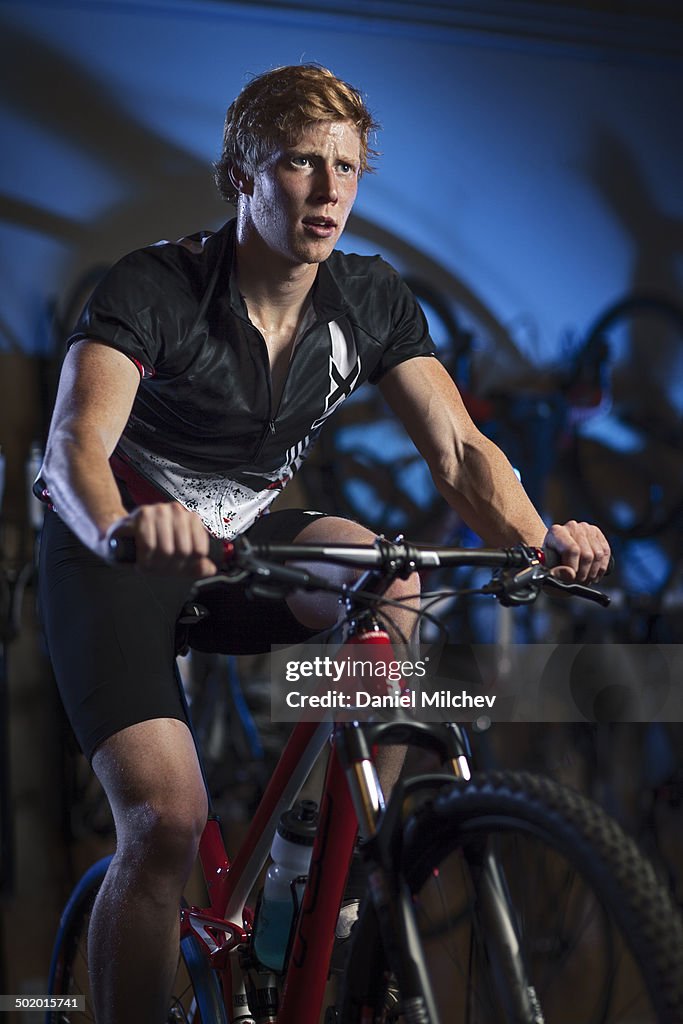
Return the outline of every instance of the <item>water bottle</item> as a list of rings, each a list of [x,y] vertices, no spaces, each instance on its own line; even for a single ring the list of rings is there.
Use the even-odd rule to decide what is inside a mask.
[[[308,874],[318,817],[316,802],[309,800],[302,800],[282,815],[272,844],[271,853],[272,862],[267,871],[262,898],[255,927],[254,949],[259,962],[277,972],[283,971],[296,908],[296,900],[292,884],[295,879]]]

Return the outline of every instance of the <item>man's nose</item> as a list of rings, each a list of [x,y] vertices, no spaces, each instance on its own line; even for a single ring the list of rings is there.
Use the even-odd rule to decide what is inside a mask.
[[[334,166],[322,165],[319,170],[316,182],[316,186],[319,198],[328,203],[336,203],[338,199],[338,191],[335,171]]]

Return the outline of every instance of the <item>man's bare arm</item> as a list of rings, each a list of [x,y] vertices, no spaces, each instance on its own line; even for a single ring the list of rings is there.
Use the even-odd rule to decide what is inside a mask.
[[[547,544],[556,549],[562,562],[580,579],[597,579],[605,572],[609,558],[609,545],[599,529],[591,524],[571,522],[547,529],[502,451],[479,431],[467,412],[455,384],[438,360],[428,357],[418,357],[399,364],[385,375],[380,385],[383,396],[403,423],[428,465],[437,488],[468,525],[490,545],[508,545],[521,542],[537,546]]]
[[[208,534],[197,516],[175,502],[144,506],[129,515],[124,507],[109,462],[130,414],[139,383],[139,372],[129,358],[111,347],[93,341],[83,341],[74,345],[67,354],[62,370],[56,403],[47,443],[43,474],[52,501],[61,518],[90,549],[103,557],[107,555],[109,538],[113,532],[135,536],[140,566],[155,569],[187,571],[193,575],[211,575],[216,568],[205,556],[208,552]]]
[[[108,462],[128,419],[139,383],[139,373],[132,361],[123,354],[105,345],[89,342],[79,342],[70,349],[63,364],[55,407],[47,443],[43,474],[53,502],[61,517],[88,547],[100,554],[104,553],[103,543],[109,528],[126,513]]]

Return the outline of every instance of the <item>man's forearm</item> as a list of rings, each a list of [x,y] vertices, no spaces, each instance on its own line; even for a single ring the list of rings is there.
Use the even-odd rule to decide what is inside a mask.
[[[449,465],[433,472],[435,484],[444,497],[463,519],[488,545],[508,545],[520,542],[540,546],[545,536],[547,528],[525,492],[508,460],[500,449],[480,433],[474,443],[465,442],[459,454]]]
[[[51,439],[47,449],[43,473],[52,503],[63,520],[92,551],[102,554],[102,541],[109,527],[126,513],[103,446],[96,439],[90,438],[85,441],[64,431],[58,431],[57,436]]]

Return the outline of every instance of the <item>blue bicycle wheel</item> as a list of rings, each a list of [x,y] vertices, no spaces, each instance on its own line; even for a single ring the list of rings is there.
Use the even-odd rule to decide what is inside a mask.
[[[112,857],[105,857],[92,866],[78,882],[63,912],[54,947],[49,976],[48,991],[50,995],[67,997],[79,995],[85,997],[85,1012],[67,1007],[49,1010],[46,1016],[46,1024],[83,1024],[96,1019],[90,990],[86,945],[91,911]],[[191,935],[183,939],[180,945],[177,971],[167,1017],[168,1024],[228,1024],[220,988],[216,974],[210,967],[197,940]]]

